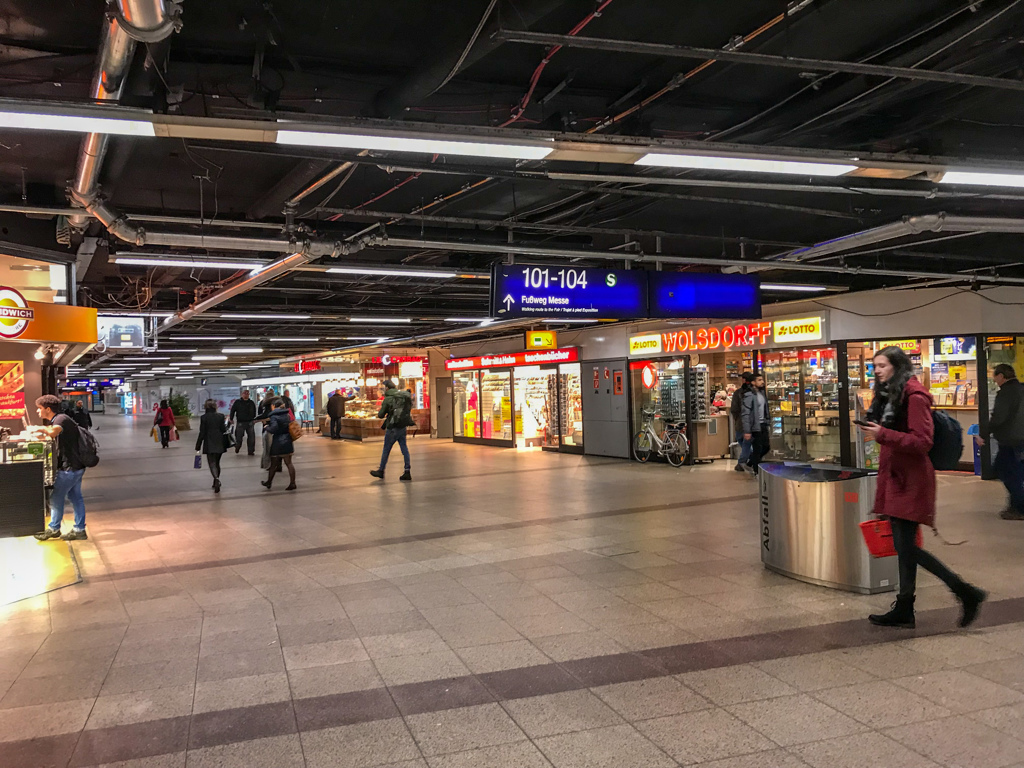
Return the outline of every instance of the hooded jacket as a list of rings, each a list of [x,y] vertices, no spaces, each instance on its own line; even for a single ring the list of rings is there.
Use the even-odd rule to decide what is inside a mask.
[[[382,429],[391,429],[415,426],[415,421],[411,418],[412,402],[412,397],[407,391],[394,388],[386,391],[384,400],[378,414],[378,418],[383,419]]]

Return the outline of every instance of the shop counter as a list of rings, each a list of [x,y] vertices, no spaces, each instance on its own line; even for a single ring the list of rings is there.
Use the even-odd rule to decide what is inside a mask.
[[[859,523],[872,519],[877,473],[870,470],[845,468],[820,464],[768,463],[760,465],[760,513],[759,517],[761,558],[765,568],[804,582],[864,594],[872,594],[895,590],[898,579],[896,557],[871,558],[859,528]]]
[[[381,420],[375,417],[369,418],[343,417],[340,421],[340,433],[342,438],[364,441],[384,440],[384,432],[381,428]],[[408,428],[408,434],[430,434],[430,409],[412,409],[411,414],[417,426]],[[319,430],[322,435],[330,436],[330,418],[322,414],[319,418]]]
[[[27,536],[41,531],[46,523],[46,488],[53,483],[53,458],[52,443],[48,441],[11,441],[0,442],[0,538]]]
[[[729,455],[729,446],[732,441],[729,430],[729,413],[723,413],[693,423],[696,439],[696,460],[718,459]]]

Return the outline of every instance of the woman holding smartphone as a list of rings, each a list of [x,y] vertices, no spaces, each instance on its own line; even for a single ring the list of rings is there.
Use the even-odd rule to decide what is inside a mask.
[[[929,456],[934,436],[931,395],[914,375],[911,361],[903,350],[890,345],[875,355],[875,395],[866,424],[859,427],[880,445],[880,454],[875,513],[889,518],[898,559],[899,589],[896,601],[888,613],[868,616],[875,625],[908,628],[916,627],[914,609],[917,567],[921,566],[944,582],[960,600],[963,609],[958,626],[967,627],[973,622],[986,595],[984,591],[967,583],[934,556],[916,544],[920,525],[934,526],[936,489],[935,471]]]

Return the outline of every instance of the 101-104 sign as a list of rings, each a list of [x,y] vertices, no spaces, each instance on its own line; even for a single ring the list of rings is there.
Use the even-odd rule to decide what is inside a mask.
[[[533,318],[586,320],[667,317],[759,318],[761,314],[759,282],[755,276],[668,272],[653,272],[629,269],[615,270],[553,266],[517,265],[495,265],[492,270],[491,289],[491,316],[503,319]]]

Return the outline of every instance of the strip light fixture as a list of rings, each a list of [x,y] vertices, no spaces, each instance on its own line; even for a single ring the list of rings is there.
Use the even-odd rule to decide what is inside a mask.
[[[177,342],[178,341],[236,341],[238,337],[232,336],[174,336],[169,338],[169,341]]]
[[[228,359],[226,355],[196,355],[192,357],[192,361],[224,361]]]
[[[815,293],[828,291],[828,287],[817,285],[783,284],[766,283],[760,285],[761,290],[783,292],[802,292]]]
[[[328,273],[383,276],[418,277],[424,278],[449,279],[457,277],[459,273],[451,270],[410,270],[370,267],[332,267],[325,270]]]
[[[246,270],[262,269],[267,264],[263,262],[246,261],[225,259],[194,259],[169,257],[116,255],[112,262],[121,265],[159,267],[204,268]]]
[[[475,318],[467,317],[452,317],[450,318],[445,318],[443,322],[452,323],[474,323],[489,324],[494,321],[492,318],[482,317]]]
[[[820,176],[840,176],[858,169],[857,165],[851,165],[798,161],[716,156],[655,153],[649,153],[636,161],[636,165],[656,166],[697,169]]]
[[[1016,174],[959,171],[947,171],[938,182],[944,184],[962,184],[982,186],[1017,187],[1024,187],[1024,175]]]
[[[281,338],[270,338],[269,342],[290,343],[294,342],[299,343],[315,343],[320,341],[319,337],[308,338],[286,337]]]
[[[311,314],[260,314],[238,313],[222,313],[218,316],[223,319],[269,320],[273,319],[280,320],[307,320],[311,319]]]
[[[222,348],[221,352],[227,355],[234,354],[263,354],[263,349],[259,347],[226,347]]]
[[[350,317],[348,322],[357,323],[369,323],[392,324],[404,324],[412,322],[411,318],[386,318],[364,317]]]
[[[12,129],[53,131],[87,133],[97,133],[113,135],[156,137],[154,126],[150,120],[144,120],[91,116],[0,111],[0,127]]]
[[[286,130],[277,130],[276,143],[281,145],[422,153],[525,160],[541,160],[554,151],[554,146],[548,147],[535,145],[449,140],[429,138],[418,138],[342,133]]]

